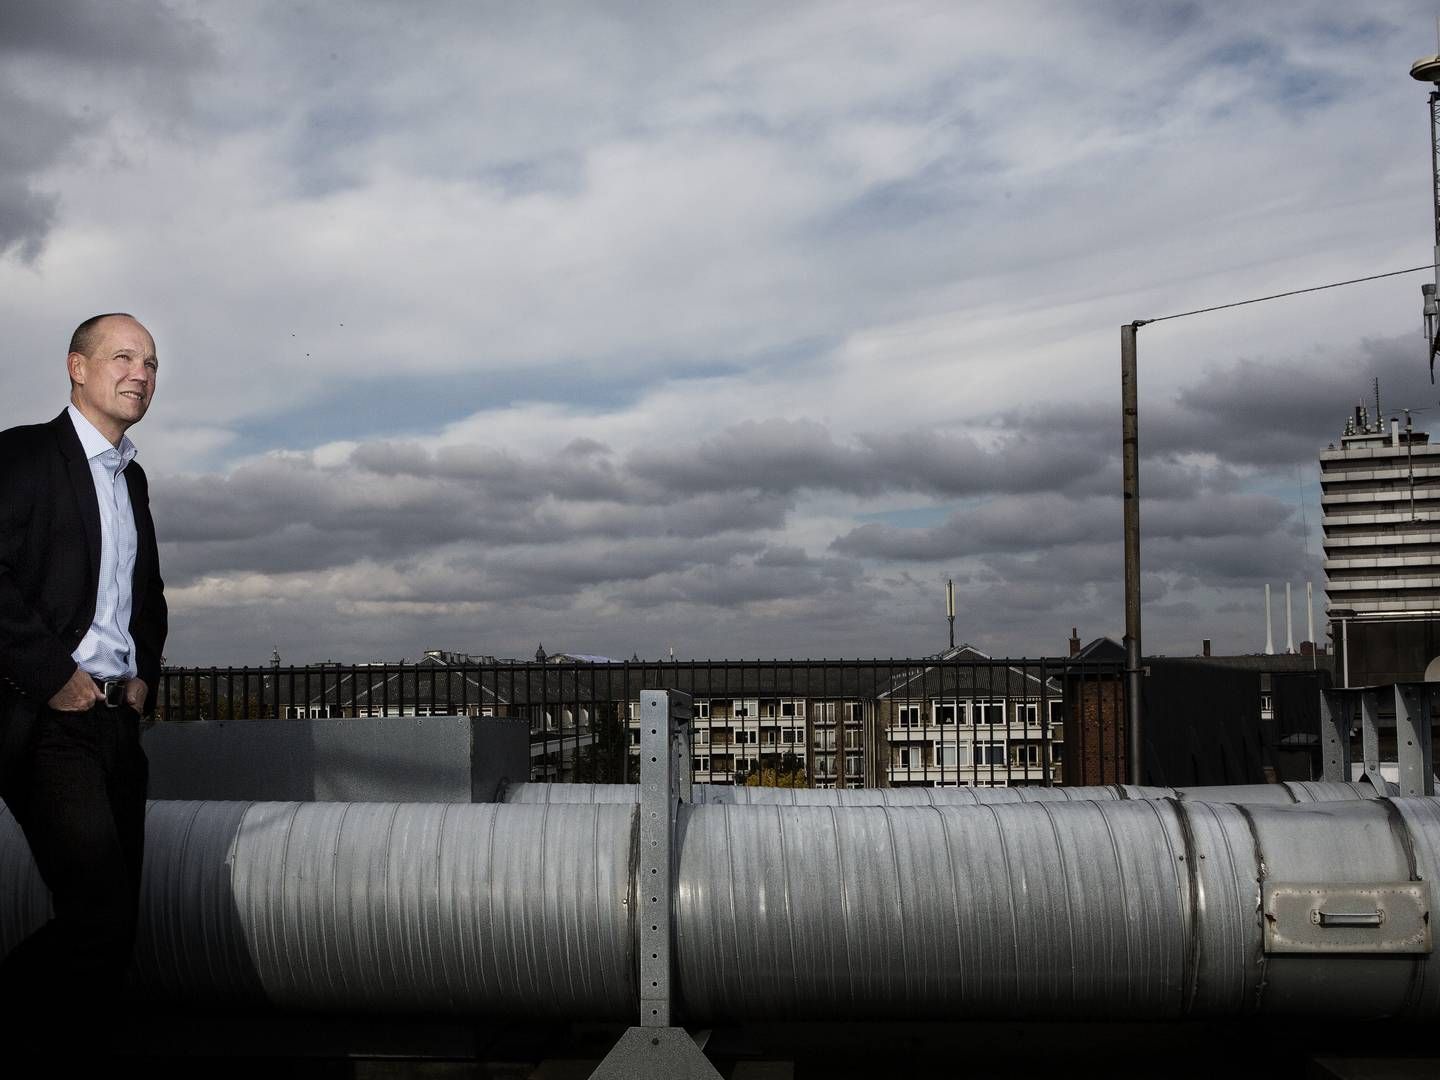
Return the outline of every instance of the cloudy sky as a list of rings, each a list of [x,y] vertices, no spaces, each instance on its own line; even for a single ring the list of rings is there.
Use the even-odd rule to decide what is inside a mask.
[[[134,436],[150,476],[172,611],[171,662],[219,664],[415,656],[427,646],[512,656],[547,649],[641,657],[918,655],[945,645],[943,580],[957,581],[957,636],[995,654],[1061,653],[1073,625],[1084,638],[1122,633],[1118,326],[1127,321],[1431,261],[1426,92],[1406,71],[1435,45],[1433,3],[765,3],[480,3],[5,0],[0,9],[0,308],[9,341],[0,427],[50,418],[64,405],[64,347],[74,323],[95,311],[132,310],[156,333],[162,366],[157,402]],[[1298,639],[1304,580],[1322,590],[1316,457],[1379,376],[1384,410],[1440,420],[1418,324],[1420,274],[1148,327],[1140,333],[1145,646],[1151,652],[1255,651],[1264,645],[1262,583],[1296,584]]]

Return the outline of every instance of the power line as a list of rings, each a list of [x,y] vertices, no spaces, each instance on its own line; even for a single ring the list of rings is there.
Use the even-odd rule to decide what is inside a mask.
[[[1378,280],[1434,268],[1437,264],[1433,263],[1420,266],[1305,288],[1173,314],[1150,319],[1136,319],[1132,325],[1138,327],[1158,322],[1196,315],[1334,288]]]

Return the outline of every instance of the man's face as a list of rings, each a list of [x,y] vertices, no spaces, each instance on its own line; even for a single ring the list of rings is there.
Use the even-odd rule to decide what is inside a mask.
[[[141,324],[129,318],[111,317],[99,324],[89,356],[79,353],[70,353],[67,360],[72,384],[72,397],[77,408],[106,436],[116,443],[127,429],[143,417],[154,394],[158,368],[154,340]]]

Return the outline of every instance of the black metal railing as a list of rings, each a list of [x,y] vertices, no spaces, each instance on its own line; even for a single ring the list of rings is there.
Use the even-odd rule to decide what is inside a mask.
[[[696,783],[818,787],[1099,784],[1126,782],[1123,661],[972,657],[927,659],[508,663],[443,662],[244,668],[169,668],[161,675],[158,716],[165,721],[449,715],[520,717],[530,721],[532,780],[634,784],[638,778],[638,706],[640,690],[677,689],[693,697],[692,766]]]

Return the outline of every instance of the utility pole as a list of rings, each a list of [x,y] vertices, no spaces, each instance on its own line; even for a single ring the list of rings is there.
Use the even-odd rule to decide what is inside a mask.
[[[1141,666],[1141,616],[1139,531],[1138,438],[1138,408],[1136,334],[1143,322],[1138,320],[1121,326],[1122,400],[1122,452],[1124,539],[1126,692],[1128,773],[1130,784],[1143,785],[1142,749]]]
[[[1418,81],[1432,84],[1433,88],[1428,98],[1430,117],[1432,181],[1432,204],[1434,212],[1434,254],[1436,263],[1440,264],[1440,52],[1436,55],[1419,59],[1411,67],[1410,75]],[[1435,282],[1422,285],[1424,330],[1427,341],[1431,382],[1435,382],[1434,364],[1437,351],[1440,347],[1440,310],[1437,306],[1437,290],[1440,286],[1440,265],[1436,266]],[[1440,26],[1437,26],[1437,39],[1440,39]]]

